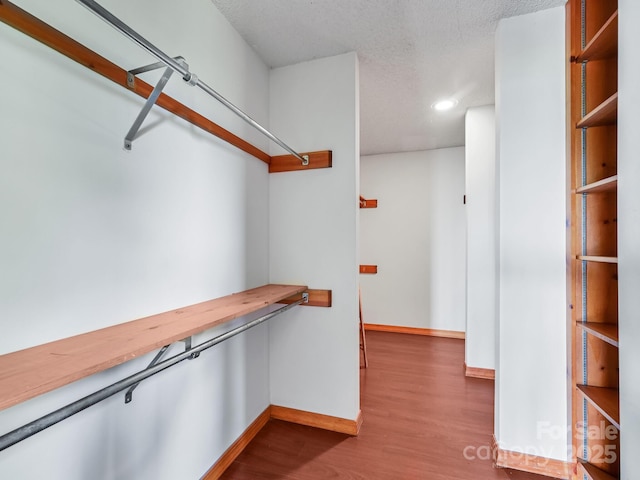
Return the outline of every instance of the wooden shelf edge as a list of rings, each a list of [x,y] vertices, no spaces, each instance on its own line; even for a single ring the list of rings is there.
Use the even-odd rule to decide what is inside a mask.
[[[34,16],[5,0],[0,3],[0,21],[10,26],[102,76],[146,99],[151,94],[153,87],[137,78],[133,89],[128,87],[126,78],[128,73],[120,67]],[[268,154],[169,96],[163,93],[158,99],[156,104],[173,114],[215,136],[266,163],[270,162],[271,158]]]
[[[588,333],[616,347],[619,347],[618,338],[618,325],[606,323],[586,322],[577,321],[576,323],[577,327],[582,329]]]
[[[319,307],[327,307],[327,308],[332,306],[332,290],[312,289],[306,289],[305,292],[309,294],[309,302],[300,306]],[[301,298],[302,292],[300,293],[280,301],[277,303],[288,304],[293,303]]]
[[[585,460],[578,458],[578,464],[579,466],[587,476],[591,480],[618,480],[618,477],[610,474],[600,469],[589,463]]]
[[[619,396],[618,389],[614,388],[587,386],[588,385],[576,385],[576,387],[581,394],[606,418],[620,431],[619,402]]]
[[[170,344],[264,308],[307,290],[307,286],[277,285],[266,285],[257,288],[120,324],[14,352],[0,355],[0,410],[7,408],[81,379],[108,369]]]
[[[617,52],[618,42],[618,11],[616,10],[589,42],[580,54],[574,59],[578,63],[609,58],[613,58]]]
[[[617,122],[617,116],[618,92],[609,97],[585,116],[577,123],[576,128],[586,128],[609,125],[615,125]]]
[[[378,266],[376,265],[360,265],[359,268],[359,273],[362,274],[377,274],[378,272]]]
[[[301,153],[301,155],[309,155],[309,164],[304,166],[299,159],[292,155],[272,156],[269,165],[269,173],[276,173],[314,169],[331,168],[332,166],[332,150],[323,150],[325,151],[307,152]]]
[[[578,194],[601,193],[606,193],[615,192],[617,189],[618,175],[614,175],[603,179],[583,186],[576,189],[574,193]]]
[[[576,258],[577,260],[584,261],[599,263],[604,263],[615,264],[619,263],[617,257],[601,256],[578,255]]]
[[[378,206],[378,200],[376,199],[366,199],[360,195],[359,200],[359,204],[360,208],[377,208]]]

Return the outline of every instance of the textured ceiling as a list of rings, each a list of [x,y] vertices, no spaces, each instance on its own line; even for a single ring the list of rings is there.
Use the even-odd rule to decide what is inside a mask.
[[[468,107],[494,103],[494,56],[493,37],[499,19],[563,5],[566,0],[211,0],[271,68],[353,51],[357,52],[360,64],[361,151],[363,155],[441,148],[464,145],[464,113]],[[429,107],[442,97],[454,97],[459,103],[452,111],[436,112]]]

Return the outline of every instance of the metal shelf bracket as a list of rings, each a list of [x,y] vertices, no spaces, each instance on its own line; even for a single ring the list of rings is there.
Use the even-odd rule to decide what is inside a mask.
[[[146,369],[147,370],[155,366],[162,358],[166,352],[170,345],[164,345],[158,352],[153,359],[149,364]],[[138,382],[133,385],[126,391],[125,396],[125,404],[130,403],[133,399],[133,392],[138,386],[142,382]],[[180,341],[185,343],[185,352],[188,352],[192,350],[192,337],[190,336]],[[201,352],[197,351],[188,356],[188,360],[192,360],[198,358]]]
[[[157,84],[148,98],[133,124],[127,134],[124,141],[124,146],[125,150],[131,150],[133,141],[145,119],[172,75],[174,70],[168,66]],[[158,62],[127,71],[127,84],[131,89],[135,88],[135,79],[138,74],[155,70],[165,66],[164,62]],[[188,65],[183,57],[179,56],[174,58],[178,63],[188,69]]]
[[[181,340],[181,341],[185,343],[185,352],[192,350],[192,338],[191,336]],[[193,352],[188,358],[188,360],[192,360],[198,358],[200,354],[200,352]]]
[[[169,347],[171,345],[164,345],[158,352],[146,368],[148,369],[156,365],[161,359]],[[140,382],[133,384],[126,392],[125,395],[125,405],[131,402],[133,398],[132,396],[134,391],[140,383]]]

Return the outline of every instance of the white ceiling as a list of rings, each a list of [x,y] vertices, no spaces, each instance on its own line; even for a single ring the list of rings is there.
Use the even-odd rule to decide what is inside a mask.
[[[460,146],[464,144],[464,113],[468,107],[494,103],[494,33],[499,19],[563,5],[566,0],[211,0],[215,5],[270,67],[278,67],[353,51],[357,52],[360,64],[361,152],[365,155]],[[436,112],[429,107],[443,97],[454,97],[459,103],[452,111]]]

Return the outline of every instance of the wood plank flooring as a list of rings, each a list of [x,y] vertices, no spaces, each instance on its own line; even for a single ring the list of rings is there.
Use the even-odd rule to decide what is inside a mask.
[[[460,340],[378,332],[367,332],[369,368],[361,370],[361,399],[364,421],[359,437],[354,437],[274,420],[270,421],[225,473],[222,480],[264,480],[268,479],[305,480],[378,480],[549,480],[549,478],[515,471],[491,468],[490,449],[493,426],[494,381],[464,377],[464,341]]]

